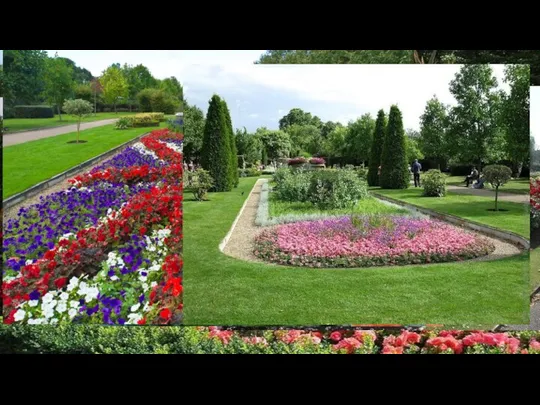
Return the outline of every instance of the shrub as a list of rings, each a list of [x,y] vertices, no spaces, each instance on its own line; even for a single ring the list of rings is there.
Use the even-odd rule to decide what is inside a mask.
[[[165,114],[161,112],[151,112],[153,113],[148,113],[153,119],[158,121],[161,122],[165,121]]]
[[[423,177],[422,181],[424,190],[423,195],[431,197],[443,197],[446,193],[446,175],[439,170],[435,169],[431,169],[426,172]]]
[[[155,120],[150,114],[137,114],[133,117],[133,121],[132,126],[135,127],[146,127],[159,126],[159,121]]]
[[[363,180],[367,181],[368,173],[368,168],[362,167],[355,167],[356,172],[358,176],[361,180]]]
[[[293,171],[289,170],[280,175],[280,180],[276,185],[275,190],[277,198],[283,201],[290,202],[304,202],[308,201],[308,193],[313,172],[302,170]]]
[[[280,168],[275,171],[272,177],[272,179],[279,187],[279,185],[287,175],[291,173],[291,171],[289,168],[283,167],[284,168]]]
[[[54,118],[54,114],[53,110],[51,106],[37,105],[20,105],[14,107],[14,112],[15,118]]]
[[[262,172],[254,168],[249,168],[244,170],[242,169],[238,169],[238,173],[239,177],[257,177],[261,175],[263,173]]]
[[[499,210],[498,209],[498,191],[499,187],[504,185],[511,179],[512,173],[511,169],[509,167],[501,165],[489,165],[484,168],[483,173],[485,180],[492,185],[495,189],[495,211]]]
[[[380,186],[385,189],[405,189],[409,187],[410,179],[406,155],[406,144],[401,113],[397,106],[393,105],[390,110],[389,119],[382,151],[381,160],[381,165]]]
[[[193,172],[189,172],[188,177],[192,177],[188,181],[189,186],[192,188],[194,196],[197,201],[202,201],[207,199],[207,193],[210,188],[214,185],[214,181],[209,172],[200,168]]]
[[[129,128],[133,126],[133,122],[134,118],[132,117],[120,117],[115,124],[115,128],[118,129],[123,130]]]
[[[359,178],[357,174],[353,171],[345,170],[336,170],[330,169],[326,170],[314,171],[312,175],[308,191],[308,201],[320,208],[326,209],[347,208],[353,207],[357,201],[368,196],[367,183]]]

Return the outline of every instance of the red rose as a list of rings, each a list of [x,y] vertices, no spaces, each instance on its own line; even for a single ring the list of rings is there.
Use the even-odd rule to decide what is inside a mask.
[[[66,285],[67,281],[67,277],[61,277],[63,278],[59,278],[54,281],[55,286],[59,289],[60,289]]]

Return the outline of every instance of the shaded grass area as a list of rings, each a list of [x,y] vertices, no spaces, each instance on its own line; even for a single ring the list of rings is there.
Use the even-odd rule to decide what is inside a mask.
[[[396,267],[335,270],[295,268],[237,260],[221,253],[218,246],[230,228],[244,201],[257,178],[241,179],[238,188],[226,193],[210,193],[209,201],[200,203],[189,201],[184,202],[184,292],[185,324],[192,325],[298,325],[388,323],[396,324],[433,323],[449,325],[493,326],[500,323],[519,324],[528,322],[528,293],[529,263],[527,254],[490,262],[475,262]]]
[[[540,248],[536,248],[531,250],[530,255],[530,280],[531,290],[533,290],[540,286]]]
[[[3,148],[3,199],[20,192],[36,184],[109,150],[142,134],[149,132],[158,127],[146,128],[136,128],[124,130],[116,130],[112,124],[100,127],[89,129],[80,132],[80,139],[88,142],[80,144],[70,144],[66,142],[76,139],[76,132],[69,133],[10,146]],[[165,122],[160,127],[167,126]]]
[[[309,202],[284,202],[277,199],[275,193],[270,193],[269,198],[269,209],[271,217],[277,217],[289,214],[311,214],[346,215],[354,213],[359,214],[405,214],[409,212],[405,209],[395,207],[385,204],[374,198],[368,198],[358,201],[357,205],[351,209],[341,209],[325,210],[319,209]]]
[[[440,198],[422,196],[422,188],[411,188],[403,190],[385,190],[378,188],[372,188],[371,190],[376,193],[439,212],[458,216],[473,221],[516,233],[529,239],[530,235],[530,225],[529,206],[524,204],[504,201],[499,201],[498,205],[500,209],[504,209],[508,211],[487,211],[494,208],[494,198],[459,194],[449,192],[445,197]]]
[[[503,186],[499,188],[499,192],[503,192],[515,194],[529,194],[530,190],[530,184],[528,178],[520,178],[518,179],[513,179]],[[466,184],[464,182],[465,176],[447,176],[447,184],[452,185],[460,186],[464,186]],[[485,188],[490,190],[495,191],[489,183],[485,183]]]
[[[7,134],[36,129],[57,127],[62,126],[76,124],[78,119],[70,115],[66,115],[62,114],[62,119],[60,122],[58,114],[53,118],[41,118],[25,119],[13,118],[4,120],[4,127],[8,129]],[[92,122],[102,120],[117,118],[124,116],[137,114],[135,112],[131,113],[127,112],[120,112],[116,114],[113,112],[108,112],[106,113],[98,113],[85,118],[82,123]]]

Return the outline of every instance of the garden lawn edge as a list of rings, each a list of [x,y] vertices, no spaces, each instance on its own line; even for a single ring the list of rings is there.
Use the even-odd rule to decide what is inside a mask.
[[[18,204],[22,203],[26,200],[36,195],[68,178],[73,176],[85,170],[99,162],[112,156],[119,152],[124,148],[138,142],[143,137],[149,134],[149,131],[136,137],[108,151],[89,159],[84,162],[39,183],[21,192],[7,198],[3,202],[3,209],[8,209]]]
[[[391,202],[425,214],[434,217],[461,227],[467,228],[471,230],[485,234],[494,238],[500,239],[520,247],[520,249],[527,250],[530,248],[530,242],[525,238],[513,232],[499,229],[487,225],[472,221],[453,215],[431,210],[426,208],[396,199],[371,191],[372,194],[377,198]]]

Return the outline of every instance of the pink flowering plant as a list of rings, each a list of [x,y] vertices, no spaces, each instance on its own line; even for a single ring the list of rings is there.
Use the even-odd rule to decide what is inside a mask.
[[[403,216],[347,216],[313,221],[305,221],[287,224],[264,230],[255,238],[254,247],[255,256],[269,262],[286,265],[310,267],[361,267],[415,264],[444,262],[465,260],[486,255],[494,251],[494,245],[486,239],[480,236],[436,220]]]
[[[323,158],[317,157],[313,157],[315,158],[311,158],[309,161],[310,164],[325,164],[325,160]]]

